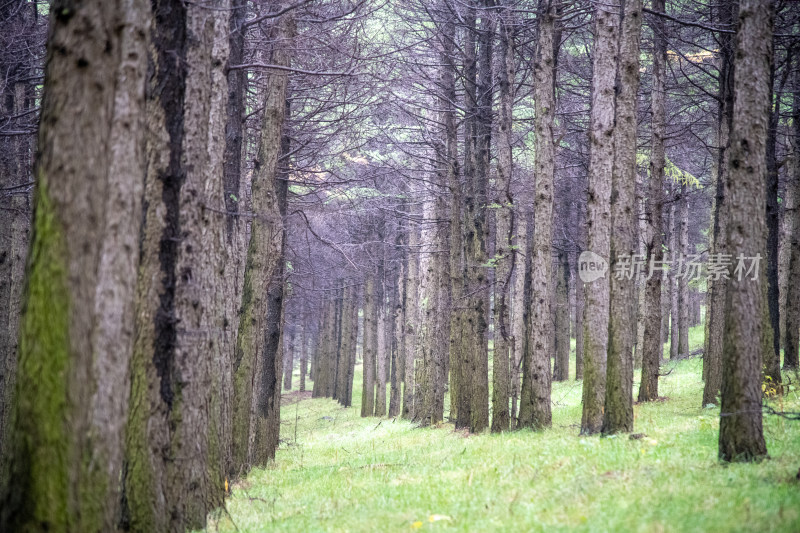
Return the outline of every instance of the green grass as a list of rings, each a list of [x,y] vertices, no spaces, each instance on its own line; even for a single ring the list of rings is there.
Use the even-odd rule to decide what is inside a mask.
[[[553,384],[553,428],[537,433],[526,430],[498,435],[467,435],[447,423],[435,428],[419,428],[403,420],[360,418],[360,367],[357,371],[353,408],[342,409],[333,401],[286,392],[282,405],[282,444],[271,467],[253,470],[245,479],[233,485],[226,512],[215,512],[207,531],[283,531],[293,533],[323,531],[644,531],[800,531],[800,423],[771,416],[765,417],[765,435],[771,459],[755,464],[721,464],[717,459],[718,409],[701,409],[701,359],[666,362],[659,390],[666,401],[635,406],[635,431],[647,436],[633,441],[626,435],[613,438],[579,437],[581,383],[573,381]],[[792,388],[778,409],[800,411],[799,394]],[[638,390],[638,371],[634,391]]]

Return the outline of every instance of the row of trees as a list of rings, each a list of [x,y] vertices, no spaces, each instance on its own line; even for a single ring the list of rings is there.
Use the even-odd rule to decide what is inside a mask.
[[[795,160],[791,95],[795,92],[797,14],[789,4],[721,2],[698,9],[680,5],[668,14],[665,3],[582,6],[557,3],[478,2],[464,5],[443,1],[434,4],[406,3],[383,16],[392,30],[391,47],[404,51],[383,74],[390,79],[392,125],[381,127],[382,149],[363,150],[373,175],[393,173],[401,184],[392,192],[380,185],[353,193],[382,199],[380,225],[395,224],[396,232],[379,232],[382,260],[359,277],[363,292],[364,416],[384,414],[388,382],[390,399],[404,397],[403,415],[431,425],[443,420],[449,391],[449,418],[471,431],[550,426],[550,380],[568,378],[570,330],[576,331],[576,376],[583,379],[582,434],[633,431],[633,369],[643,366],[638,401],[658,400],[658,376],[667,338],[672,359],[689,356],[689,327],[700,323],[701,294],[706,293],[706,340],[704,354],[705,404],[722,404],[720,457],[729,460],[760,458],[765,453],[761,431],[761,383],[780,393],[780,345],[787,344],[786,368],[796,368],[796,314],[787,295],[792,284]],[[607,276],[590,284],[578,281],[577,252],[585,248],[611,260],[610,272],[626,257],[642,254],[645,264],[671,262],[674,267],[643,279]],[[729,276],[689,280],[686,258],[712,263],[727,256]],[[318,357],[342,360],[340,341],[357,322],[351,319],[324,336]],[[764,278],[735,275],[738,256],[761,257]],[[748,232],[757,220],[765,223],[762,233],[734,234],[727,227]],[[375,240],[365,236],[353,259]],[[740,302],[733,294],[749,294]]]
[[[280,342],[283,306],[289,133],[286,128],[289,47],[297,29],[294,5],[218,0],[188,4],[180,1],[64,2],[41,3],[21,0],[2,4],[3,38],[29,54],[3,52],[4,94],[14,95],[3,117],[5,218],[3,303],[10,325],[3,345],[2,402],[2,495],[0,529],[18,531],[177,531],[204,527],[208,512],[221,504],[232,478],[273,458],[278,440],[282,360]],[[29,227],[23,203],[30,185],[31,121],[39,113],[32,220]],[[246,40],[258,41],[258,53],[271,67],[249,81],[244,57]],[[22,303],[19,255],[25,256],[28,226],[31,231]],[[48,21],[47,57],[41,79],[40,30]],[[308,17],[328,14],[334,20],[341,6],[309,7]],[[245,135],[248,121],[257,122],[257,134]],[[242,165],[251,153],[252,169]]]

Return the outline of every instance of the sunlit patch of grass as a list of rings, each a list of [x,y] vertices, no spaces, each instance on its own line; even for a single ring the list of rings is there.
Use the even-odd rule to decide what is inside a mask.
[[[257,469],[235,484],[225,512],[215,511],[207,531],[283,531],[293,533],[323,531],[643,531],[800,531],[800,423],[766,415],[765,434],[771,458],[758,464],[723,465],[717,461],[718,409],[702,409],[701,358],[691,358],[663,364],[660,392],[667,400],[635,406],[635,433],[645,435],[635,440],[623,435],[611,438],[579,437],[581,382],[570,381],[553,384],[553,428],[538,433],[526,430],[501,434],[468,435],[447,423],[435,428],[420,428],[404,420],[360,418],[360,366],[357,370],[353,407],[344,409],[327,399],[297,399],[297,395],[285,395],[282,410],[281,445],[275,462],[265,469]],[[799,394],[793,387],[782,401],[782,411],[800,411]],[[633,393],[639,388],[637,371]]]

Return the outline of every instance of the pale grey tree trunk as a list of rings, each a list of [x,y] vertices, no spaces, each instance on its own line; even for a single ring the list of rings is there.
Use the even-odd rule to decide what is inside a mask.
[[[678,346],[677,353],[680,358],[687,357],[689,353],[689,348],[688,344],[689,314],[691,304],[688,283],[689,279],[686,272],[682,272],[678,281],[678,287],[679,291],[678,296],[679,307],[678,314],[679,328]],[[689,259],[688,210],[688,187],[686,183],[681,184],[681,194],[678,212],[679,231],[678,240],[679,244],[678,249],[681,258],[685,260]]]
[[[373,416],[375,408],[375,382],[377,342],[377,304],[375,286],[375,276],[371,273],[367,275],[364,296],[364,323],[363,346],[363,371],[361,417]]]
[[[16,393],[11,429],[4,455],[11,470],[0,501],[0,531],[106,532],[117,529],[120,507],[119,481],[123,472],[124,426],[128,410],[129,368],[133,343],[134,300],[139,252],[137,239],[142,210],[141,199],[145,170],[145,83],[147,71],[146,35],[150,16],[149,4],[140,0],[53,3],[39,135],[32,241],[27,263],[23,311],[20,323]]]
[[[616,116],[616,129],[614,133],[614,168],[612,176],[611,237],[610,250],[611,258],[610,265],[612,273],[624,256],[629,262],[637,252],[636,234],[637,212],[635,189],[636,182],[637,94],[639,86],[639,65],[641,22],[642,16],[640,0],[624,0],[622,16],[617,77]],[[636,298],[635,283],[635,274],[630,275],[611,275],[608,333],[607,378],[604,415],[602,432],[606,434],[633,431],[633,348],[635,327],[634,304]]]
[[[509,408],[511,349],[513,342],[512,326],[510,322],[510,293],[515,256],[513,248],[515,242],[514,235],[518,228],[516,222],[514,200],[511,192],[512,160],[512,137],[515,72],[514,55],[514,28],[510,6],[504,5],[499,26],[500,56],[498,67],[500,94],[500,108],[497,131],[498,149],[497,174],[494,199],[496,222],[495,255],[496,259],[494,293],[494,345],[493,364],[492,417],[491,432],[501,432],[510,428]]]
[[[539,6],[540,20],[536,60],[534,65],[535,87],[535,125],[536,133],[535,150],[537,155],[535,169],[536,178],[534,212],[534,237],[532,253],[530,351],[525,352],[522,368],[523,373],[519,417],[519,426],[539,429],[548,427],[552,424],[551,407],[551,376],[550,359],[553,347],[553,326],[551,312],[551,303],[553,291],[552,281],[553,187],[553,177],[555,170],[555,150],[553,130],[553,120],[555,112],[554,78],[556,61],[554,43],[556,20],[556,2],[552,0],[541,0]]]
[[[594,46],[590,137],[591,149],[589,173],[589,193],[587,205],[588,221],[588,249],[608,261],[610,257],[611,207],[610,203],[612,175],[614,162],[615,94],[615,81],[620,35],[619,5],[615,2],[595,5],[595,42]],[[584,358],[583,404],[581,428],[581,434],[594,434],[602,430],[607,367],[610,272],[604,276],[586,285],[586,302],[584,314]]]
[[[769,73],[772,50],[773,3],[767,0],[740,0],[735,56],[734,93],[729,161],[729,198],[727,251],[735,256],[761,257],[761,262],[754,277],[731,275],[725,309],[719,441],[719,458],[728,461],[750,461],[763,458],[767,453],[762,426],[762,356],[765,345],[771,347],[772,331],[760,318],[766,302],[766,279],[763,263],[766,253],[766,225],[764,219],[766,168],[766,146],[770,98]]]
[[[670,230],[669,244],[670,258],[671,263],[670,268],[670,281],[669,285],[670,293],[670,360],[674,360],[679,357],[680,319],[680,284],[678,268],[680,256],[680,241],[679,237],[680,233],[679,210],[676,204],[681,200],[681,196],[673,191],[669,210]]]

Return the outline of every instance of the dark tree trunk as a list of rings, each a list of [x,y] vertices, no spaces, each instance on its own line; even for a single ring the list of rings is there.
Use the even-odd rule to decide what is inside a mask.
[[[729,33],[720,35],[720,71],[719,102],[717,122],[718,153],[716,195],[714,201],[713,254],[727,253],[728,203],[728,183],[729,170],[728,157],[733,103],[734,49],[734,39]],[[704,369],[705,381],[702,405],[717,404],[721,385],[725,303],[729,281],[724,277],[712,279],[713,287],[709,307],[707,311],[709,326],[708,352],[704,354]],[[719,6],[719,21],[721,25],[734,26],[738,6],[734,0],[725,0]]]
[[[786,325],[785,340],[784,369],[797,369],[800,356],[799,352],[800,314],[800,204],[800,163],[796,162],[792,182],[788,185],[794,189],[795,207],[787,216],[792,216],[788,222],[792,228],[791,233],[789,267],[787,278],[788,291],[786,309]],[[794,67],[794,90],[792,116],[793,120],[793,132],[795,139],[795,151],[800,150],[800,57],[796,57]]]

